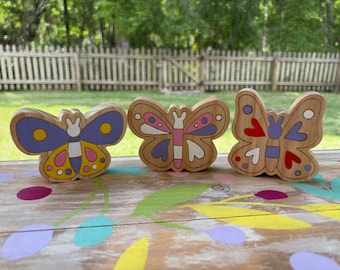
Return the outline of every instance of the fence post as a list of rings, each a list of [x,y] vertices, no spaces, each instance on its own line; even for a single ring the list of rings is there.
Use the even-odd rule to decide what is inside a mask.
[[[337,71],[335,83],[334,92],[340,92],[340,62],[338,62]]]
[[[274,57],[273,60],[272,77],[272,91],[277,91],[278,75],[279,61],[278,57]]]
[[[203,51],[199,57],[199,81],[198,86],[200,91],[204,92],[205,90],[205,65],[206,57],[204,52]]]
[[[81,90],[82,85],[81,82],[80,66],[79,55],[79,51],[74,54],[74,68],[75,72],[76,88],[79,93]]]

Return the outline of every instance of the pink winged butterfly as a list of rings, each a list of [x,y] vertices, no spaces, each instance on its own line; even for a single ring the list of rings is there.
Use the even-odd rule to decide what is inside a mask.
[[[184,170],[193,171],[199,171],[205,169],[213,163],[216,157],[217,152],[212,140],[218,138],[226,131],[229,121],[229,111],[226,105],[223,101],[213,98],[204,100],[195,105],[192,109],[186,106],[171,106],[168,111],[155,101],[147,98],[138,98],[129,106],[128,115],[128,120],[130,128],[136,135],[144,140],[140,148],[139,153],[141,160],[146,164],[152,168],[159,171],[165,171],[171,169],[174,171],[180,171]]]
[[[105,171],[110,164],[111,160],[110,156],[105,147],[111,145],[118,143],[124,135],[126,127],[126,115],[124,110],[113,104],[104,104],[95,107],[84,115],[80,111],[75,109],[71,111],[66,110],[62,110],[59,118],[42,111],[33,109],[20,109],[12,118],[10,127],[13,140],[18,148],[24,153],[32,155],[40,155],[39,169],[42,176],[51,181],[64,181],[94,177]]]
[[[242,89],[237,95],[235,99],[235,117],[233,122],[232,131],[238,142],[231,150],[228,159],[232,167],[241,174],[253,176],[257,176],[263,173],[270,175],[277,175],[282,179],[292,181],[307,181],[317,174],[319,167],[317,162],[310,150],[318,144],[322,138],[322,119],[326,105],[323,96],[316,92],[306,92],[294,102],[288,111],[284,110],[277,111],[271,110],[266,110],[260,97],[255,90],[249,89]]]

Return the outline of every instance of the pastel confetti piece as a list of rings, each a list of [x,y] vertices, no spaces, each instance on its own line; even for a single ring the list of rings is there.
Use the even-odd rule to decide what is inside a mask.
[[[332,259],[328,257],[310,252],[301,251],[301,252],[294,253],[290,258],[289,260],[290,264],[294,270],[318,270],[322,269],[333,270],[340,270],[340,266]]]
[[[8,182],[9,181],[13,179],[14,178],[13,174],[3,173],[1,173],[0,176],[0,183]]]
[[[270,212],[252,209],[217,205],[196,204],[187,205],[193,210],[206,216],[222,222],[230,223],[253,228],[269,229],[280,230],[289,230],[309,228],[311,227],[311,224],[283,215],[272,213]]]
[[[97,245],[103,242],[108,239],[112,232],[113,226],[116,223],[103,215],[99,215],[94,217],[87,219],[79,225],[76,231],[74,241],[77,246],[84,247],[92,246]]]
[[[266,200],[276,200],[281,199],[288,198],[288,195],[285,193],[280,191],[274,190],[262,190],[262,191],[255,193],[255,196],[262,198]]]
[[[197,230],[198,232],[202,232],[207,234],[210,238],[221,243],[226,244],[239,244],[243,243],[246,239],[246,235],[243,231],[236,227],[232,226],[219,226],[211,229],[205,230]]]
[[[191,173],[184,171],[186,172],[180,172],[170,171],[166,173],[169,175],[175,177],[185,177],[189,175]]]
[[[112,174],[123,174],[132,175],[136,177],[138,177],[142,174],[147,174],[148,172],[149,171],[133,166],[122,166],[118,167],[111,167],[106,170],[105,173]]]
[[[230,174],[215,174],[214,173],[213,178],[216,180],[223,183],[227,183],[232,182],[236,180],[236,177],[234,175]]]
[[[41,176],[40,172],[38,171],[40,170],[27,170],[25,171],[21,171],[20,173],[24,175],[31,176]]]
[[[42,224],[31,224],[11,234],[6,240],[2,248],[2,253],[3,257],[7,260],[14,260],[24,258],[32,255],[38,252],[48,245],[51,241],[53,236],[54,228],[53,226]]]
[[[21,190],[17,193],[17,197],[22,200],[36,200],[44,198],[48,196],[52,193],[52,189],[47,187],[41,186],[32,186],[34,187],[29,187]]]
[[[125,251],[120,257],[117,262],[114,268],[114,270],[121,270],[128,269],[141,270],[145,269],[146,262],[148,254],[148,239],[149,238],[145,237],[139,240],[133,244],[128,248]]]

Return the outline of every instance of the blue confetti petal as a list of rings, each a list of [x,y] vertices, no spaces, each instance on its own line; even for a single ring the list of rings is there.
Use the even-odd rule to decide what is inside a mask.
[[[132,176],[138,177],[142,174],[147,174],[148,172],[149,171],[133,166],[123,166],[119,167],[111,167],[106,170],[106,173],[111,174],[121,174],[134,175]]]
[[[75,236],[74,241],[77,246],[83,247],[87,247],[97,245],[103,242],[108,239],[112,232],[113,226],[116,223],[103,215],[100,215],[87,219],[78,226]]]

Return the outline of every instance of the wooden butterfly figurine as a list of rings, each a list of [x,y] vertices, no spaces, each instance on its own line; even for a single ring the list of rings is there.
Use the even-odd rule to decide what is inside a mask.
[[[221,136],[226,130],[229,123],[229,111],[226,105],[223,101],[213,98],[204,100],[197,104],[191,109],[184,105],[181,106],[171,105],[168,111],[155,101],[147,98],[138,98],[129,106],[128,115],[128,121],[130,128],[136,135],[144,140],[139,150],[139,155],[142,161],[153,169],[160,171],[165,171],[170,169],[174,171],[199,171],[205,169],[213,163],[216,157],[217,152],[212,140]]]
[[[243,89],[237,95],[235,101],[235,116],[232,127],[232,131],[235,137],[239,142],[232,148],[228,158],[229,162],[234,169],[242,174],[252,176],[257,176],[263,173],[270,175],[277,175],[282,179],[290,181],[307,181],[317,174],[319,167],[317,162],[310,150],[320,142],[323,134],[322,129],[322,120],[326,105],[325,99],[318,92],[306,92],[294,102],[288,111],[282,110],[278,111],[270,110],[266,110],[260,97],[256,91],[251,89]]]
[[[13,140],[16,145],[22,152],[32,155],[40,155],[39,169],[42,176],[48,180],[60,182],[65,181],[74,180],[78,178],[84,179],[96,176],[104,172],[110,164],[111,158],[105,147],[110,145],[117,144],[122,138],[126,129],[126,114],[124,110],[113,104],[104,104],[95,107],[84,115],[79,110],[75,109],[70,111],[66,110],[61,111],[59,118],[42,111],[33,109],[22,109],[16,112],[11,121],[10,128]]]

